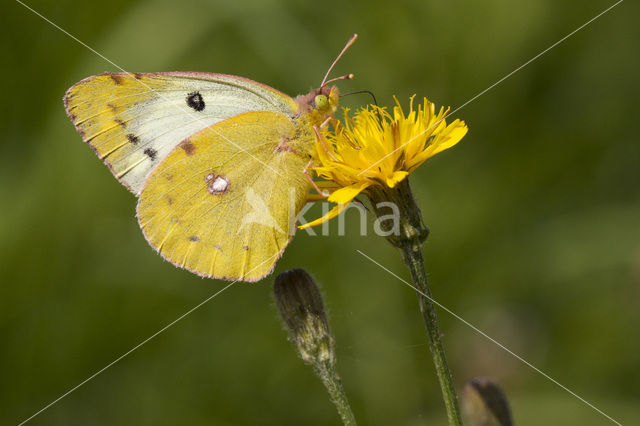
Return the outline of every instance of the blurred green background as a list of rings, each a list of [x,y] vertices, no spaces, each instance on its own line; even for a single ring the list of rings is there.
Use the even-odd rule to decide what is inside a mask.
[[[458,146],[429,161],[412,175],[412,185],[432,232],[424,251],[436,299],[623,424],[640,424],[640,145],[638,139],[639,6],[628,0],[455,114],[469,124],[470,132]],[[135,198],[120,186],[74,130],[62,107],[64,90],[86,76],[117,69],[19,4],[8,0],[2,7],[3,90],[0,157],[0,424],[19,423],[218,290],[224,282],[201,279],[162,260],[146,243],[135,220]],[[356,80],[339,84],[343,91],[371,89],[382,105],[392,105],[394,93],[405,105],[410,94],[428,97],[439,105],[457,107],[612,4],[608,1],[560,2],[548,0],[417,2],[359,1],[122,1],[96,2],[32,0],[27,4],[128,71],[209,71],[247,76],[295,96],[317,86],[331,61],[354,31],[361,37],[333,74],[356,73]],[[99,424],[334,425],[340,422],[319,381],[294,353],[278,320],[271,296],[272,276],[256,284],[238,283],[32,420],[33,425]],[[360,249],[403,277],[408,277],[398,254],[379,236],[359,236],[356,210],[347,213],[347,235],[322,237],[296,236],[275,270],[306,267],[322,286],[338,346],[339,371],[361,424],[444,425],[444,410],[413,291],[354,251]],[[607,425],[608,420],[442,310],[440,320],[456,384],[481,375],[496,377],[510,399],[517,425]],[[353,107],[370,102],[365,95],[344,98],[344,104]]]

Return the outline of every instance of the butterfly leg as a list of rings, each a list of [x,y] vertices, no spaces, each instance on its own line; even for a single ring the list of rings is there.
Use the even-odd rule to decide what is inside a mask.
[[[326,198],[328,195],[318,187],[311,177],[308,172],[309,168],[312,163],[313,160],[310,160],[303,170],[303,173],[305,177],[308,181],[318,193],[318,194],[324,198]]]
[[[339,161],[329,150],[325,140],[320,131],[318,126],[314,124],[313,128],[316,135],[322,144],[324,148],[327,153],[331,157],[336,161]],[[320,126],[321,127],[323,126],[328,122],[329,118]]]
[[[324,128],[325,127],[331,122],[335,119],[334,117],[330,115],[325,120],[320,126],[320,128]]]

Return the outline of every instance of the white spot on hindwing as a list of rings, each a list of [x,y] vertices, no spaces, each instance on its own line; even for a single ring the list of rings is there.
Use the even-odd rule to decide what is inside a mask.
[[[227,192],[230,184],[228,179],[223,175],[215,175],[214,173],[210,173],[205,176],[205,180],[208,184],[208,192],[213,195],[220,195]]]
[[[213,191],[218,192],[223,192],[228,188],[229,184],[228,180],[225,178],[218,176],[212,183],[210,187]]]

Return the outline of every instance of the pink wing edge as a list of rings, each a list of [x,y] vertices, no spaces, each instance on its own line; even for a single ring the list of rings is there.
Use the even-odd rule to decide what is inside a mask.
[[[67,109],[67,100],[69,92],[75,87],[86,82],[91,79],[102,76],[129,77],[130,78],[139,79],[146,76],[163,76],[182,77],[193,78],[211,81],[218,77],[238,79],[249,83],[254,84],[273,92],[274,93],[293,100],[291,96],[272,87],[245,77],[221,73],[195,72],[189,72],[176,71],[172,72],[161,72],[151,73],[129,72],[122,72],[118,73],[110,72],[106,72],[87,77],[77,82],[68,89],[63,99],[65,104],[65,109]]]
[[[139,210],[139,202],[136,206],[136,217],[144,237],[147,242],[163,259],[178,268],[183,269],[203,278],[216,279],[227,281],[235,282],[239,281],[253,283],[260,281],[269,275],[274,271],[277,262],[282,256],[285,250],[295,236],[291,234],[288,240],[273,259],[271,266],[264,274],[258,277],[249,279],[241,277],[232,277],[212,275],[198,272],[178,263],[173,261],[165,256],[157,247],[152,244],[140,221]],[[265,261],[258,266],[261,266],[267,261]],[[252,272],[254,270],[250,270],[248,273]]]

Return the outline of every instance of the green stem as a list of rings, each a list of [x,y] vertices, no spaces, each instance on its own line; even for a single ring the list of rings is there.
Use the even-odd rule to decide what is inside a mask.
[[[315,368],[317,374],[320,378],[328,391],[329,395],[337,410],[345,426],[356,426],[356,421],[343,388],[340,377],[334,367],[327,365]]]
[[[413,283],[416,287],[420,309],[427,330],[429,347],[439,381],[450,425],[462,425],[457,397],[442,341],[435,308],[432,298],[426,275],[421,247],[420,245],[406,244],[402,249],[404,261],[410,271]]]
[[[388,241],[393,245],[401,250],[404,262],[409,269],[412,279],[417,291],[419,305],[427,331],[429,347],[435,367],[444,401],[449,423],[456,426],[462,425],[460,411],[451,373],[449,369],[441,337],[441,333],[438,325],[437,316],[427,279],[422,252],[422,245],[428,236],[429,230],[423,223],[421,213],[412,195],[407,177],[394,188],[389,188],[383,185],[372,186],[368,190],[368,195],[372,202],[373,209],[380,221],[380,226]],[[390,202],[398,208],[399,217],[391,218],[385,208]]]

